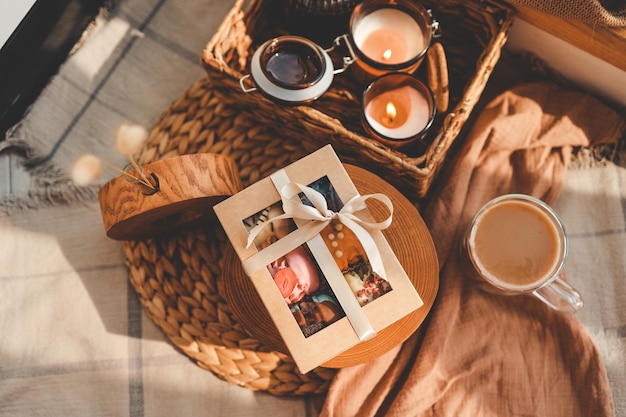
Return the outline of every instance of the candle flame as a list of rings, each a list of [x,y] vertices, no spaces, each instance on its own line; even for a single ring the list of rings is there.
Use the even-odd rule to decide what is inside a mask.
[[[388,60],[390,59],[392,55],[392,50],[390,49],[388,49],[384,51],[382,57],[384,60]]]
[[[388,119],[391,124],[394,120],[397,116],[397,110],[395,106],[392,102],[388,102],[386,106],[386,114]]]

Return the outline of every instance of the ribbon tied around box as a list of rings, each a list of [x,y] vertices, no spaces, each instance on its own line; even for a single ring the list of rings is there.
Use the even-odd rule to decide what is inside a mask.
[[[266,220],[250,230],[246,247],[252,245],[256,236],[266,227],[277,221],[291,219],[296,223],[297,229],[241,262],[245,271],[250,276],[255,272],[300,246],[306,243],[317,261],[323,273],[345,312],[347,317],[360,340],[368,340],[376,334],[359,302],[353,293],[320,233],[332,222],[337,221],[352,231],[361,245],[372,269],[385,280],[386,275],[382,257],[370,231],[386,229],[392,223],[393,207],[391,200],[385,195],[379,193],[364,195],[356,195],[351,198],[336,212],[330,209],[323,194],[308,186],[290,181],[283,169],[270,176],[280,194],[284,213]],[[376,200],[386,206],[389,214],[384,220],[377,222],[363,216],[368,199]],[[299,195],[304,195],[311,205],[307,205]]]

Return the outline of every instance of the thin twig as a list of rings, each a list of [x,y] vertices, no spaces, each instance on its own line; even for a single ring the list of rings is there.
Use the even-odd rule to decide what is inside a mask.
[[[151,184],[147,177],[145,175],[142,168],[139,167],[139,166],[132,156],[133,155],[128,155],[128,157],[131,163],[136,170],[139,174],[144,184]],[[154,186],[150,185],[150,188],[154,189]]]
[[[145,176],[141,177],[136,176],[127,171],[123,170],[116,166],[106,160],[101,161],[110,168],[120,173],[126,177],[132,179],[130,180],[136,181],[150,188],[151,189],[155,190],[154,184],[151,184]],[[141,173],[143,171],[134,166],[136,170]]]

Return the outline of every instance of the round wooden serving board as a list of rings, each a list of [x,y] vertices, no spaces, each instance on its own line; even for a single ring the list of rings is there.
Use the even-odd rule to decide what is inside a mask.
[[[333,368],[349,367],[375,359],[397,345],[403,342],[415,332],[424,321],[434,302],[439,286],[439,265],[434,245],[429,231],[416,207],[398,191],[384,180],[367,170],[351,165],[344,165],[360,194],[368,194],[382,192],[392,200],[394,209],[393,221],[390,227],[382,232],[423,300],[423,306],[381,331],[372,339],[360,343],[325,363],[323,366]],[[231,245],[227,245],[224,256],[223,272],[224,278],[224,295],[233,314],[244,328],[254,336],[269,346],[281,352],[289,353],[251,281],[245,274],[240,261]],[[383,217],[386,209],[372,204],[367,205],[374,218]]]

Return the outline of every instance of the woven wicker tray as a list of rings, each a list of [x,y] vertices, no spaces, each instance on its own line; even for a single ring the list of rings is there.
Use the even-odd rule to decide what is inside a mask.
[[[441,25],[442,36],[439,40],[445,48],[448,63],[450,86],[450,111],[438,115],[426,141],[427,147],[414,156],[390,149],[365,134],[360,123],[360,96],[363,89],[346,73],[336,76],[332,86],[320,99],[308,106],[289,107],[276,104],[258,93],[243,93],[239,79],[250,72],[250,59],[256,47],[267,39],[286,33],[282,2],[269,0],[252,0],[246,10],[241,9],[245,0],[238,0],[203,51],[202,62],[215,85],[217,97],[235,97],[236,107],[249,118],[268,125],[278,126],[283,133],[300,140],[303,149],[311,152],[330,142],[342,160],[349,163],[364,165],[391,183],[411,198],[425,197],[451,146],[456,139],[479,99],[494,67],[498,61],[513,18],[512,10],[495,0],[437,0],[427,4]],[[422,65],[417,74],[423,78],[426,65]]]
[[[224,263],[229,245],[221,226],[208,223],[199,229],[183,230],[173,235],[139,241],[124,241],[124,249],[131,282],[149,316],[177,348],[201,367],[230,382],[254,390],[262,390],[277,395],[299,395],[324,393],[337,370],[320,366],[303,376],[289,356],[264,344],[245,330],[226,301],[227,288]],[[191,86],[163,113],[151,132],[146,145],[139,155],[139,162],[143,165],[174,156],[196,153],[217,153],[229,156],[237,162],[243,187],[251,184],[307,154],[298,140],[249,118],[238,110],[231,99],[218,96],[212,82],[206,77]],[[434,247],[416,246],[415,233],[426,232],[422,220],[416,225],[415,218],[394,226],[412,229],[398,254],[400,260],[413,268],[410,272],[432,278],[416,283],[425,304],[406,324],[412,331],[420,325],[433,304],[438,287],[438,267]],[[395,207],[405,205],[403,211],[410,214],[416,208],[396,190],[390,194]],[[388,349],[408,336],[404,330],[389,333]],[[393,248],[400,246],[398,234],[390,239]]]

